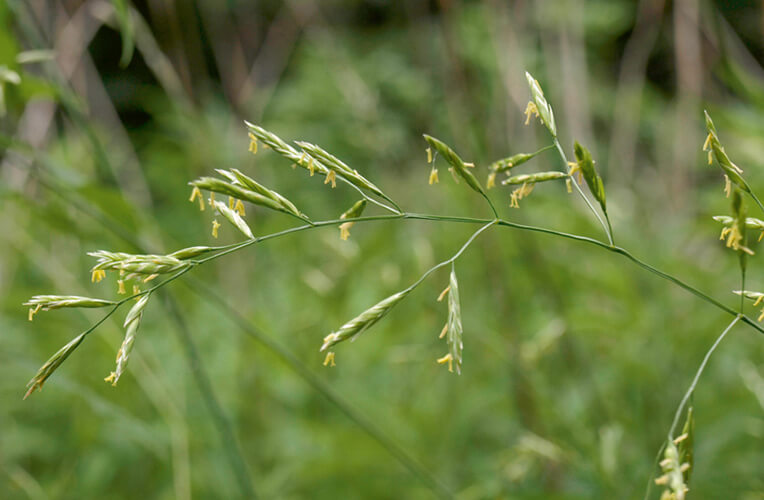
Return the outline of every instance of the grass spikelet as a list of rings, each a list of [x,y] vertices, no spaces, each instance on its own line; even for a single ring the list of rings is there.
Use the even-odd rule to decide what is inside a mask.
[[[286,211],[298,217],[304,216],[292,202],[277,192],[259,184],[255,180],[236,169],[231,168],[230,173],[234,178],[235,182],[240,184],[248,189],[271,199],[277,203]],[[219,172],[226,172],[222,170],[216,170]]]
[[[130,279],[136,275],[166,274],[179,270],[190,265],[190,263],[168,255],[138,254],[131,254],[119,252],[112,252],[104,250],[93,251],[87,254],[97,259],[96,265],[92,269],[93,273],[100,271],[113,270],[131,274],[125,278]]]
[[[141,297],[130,310],[125,318],[124,325],[126,332],[123,342],[117,354],[115,371],[110,373],[104,380],[115,386],[122,375],[126,367],[135,342],[136,335],[142,318],[143,312],[149,299],[150,294],[148,293]]]
[[[526,174],[509,177],[501,182],[502,185],[511,185],[534,184],[548,181],[568,178],[568,174],[556,171],[548,171],[550,172],[545,172],[530,174]]]
[[[720,142],[714,125],[708,112],[704,110],[705,121],[708,133],[706,140],[703,146],[703,150],[708,152],[709,164],[712,164],[712,157],[715,158],[718,164],[730,181],[736,184],[739,188],[748,193],[752,193],[750,187],[742,176],[743,170],[732,162],[729,158]]]
[[[29,320],[31,321],[36,313],[41,310],[46,311],[62,308],[76,307],[89,308],[97,308],[115,305],[116,303],[112,301],[87,297],[77,296],[43,295],[35,295],[22,305],[26,306],[30,306]]]
[[[296,144],[302,148],[310,157],[329,168],[333,172],[357,187],[369,191],[378,196],[384,196],[384,193],[379,188],[364,177],[356,170],[352,169],[338,158],[316,145],[302,141],[296,141]]]
[[[190,185],[212,192],[227,195],[233,198],[242,200],[277,211],[292,213],[280,204],[272,199],[238,185],[223,180],[210,177],[202,177],[191,182]],[[211,204],[215,202],[213,198]]]
[[[684,472],[689,468],[689,464],[682,464],[680,461],[680,455],[676,445],[673,440],[669,440],[664,451],[664,457],[660,464],[663,475],[655,479],[655,484],[660,485],[665,487],[664,492],[661,498],[667,500],[684,500],[688,491],[684,477]]]
[[[251,134],[261,141],[271,149],[285,158],[294,163],[301,166],[307,170],[307,161],[304,161],[304,157],[293,147],[273,133],[249,122],[244,122]],[[322,173],[326,173],[327,168],[320,164],[316,164],[313,168]]]
[[[28,389],[24,396],[25,400],[34,390],[41,390],[46,381],[55,371],[82,342],[87,333],[82,333],[59,350],[50,358],[46,362],[38,371],[34,377],[27,384]]]
[[[218,211],[242,233],[249,239],[254,239],[254,236],[249,226],[239,214],[234,210],[230,208],[220,201],[215,201],[214,206]]]
[[[682,430],[682,434],[674,441],[678,448],[680,467],[682,471],[685,484],[689,483],[694,463],[694,440],[695,422],[694,418],[693,407],[690,406],[687,411],[686,419]]]
[[[457,374],[461,374],[463,342],[463,329],[462,325],[458,281],[452,265],[449,283],[447,290],[448,298],[448,317],[445,329],[445,335],[448,348],[448,353],[437,361],[440,363],[448,363],[448,368],[450,372],[454,372],[454,366]]]
[[[379,302],[343,325],[337,330],[331,333],[325,337],[320,351],[324,351],[342,341],[355,337],[373,325],[382,318],[398,303],[405,298],[412,289],[410,288],[394,294]]]
[[[606,200],[604,186],[602,179],[596,171],[591,154],[586,148],[576,141],[574,144],[574,152],[577,160],[576,165],[570,172],[572,177],[576,168],[581,172],[590,190],[600,205],[604,213],[607,213],[606,204]]]
[[[542,88],[538,82],[530,73],[526,72],[526,76],[535,110],[542,122],[550,132],[554,138],[557,136],[555,120],[553,112],[544,95]]]
[[[490,171],[496,173],[502,173],[525,163],[542,153],[546,151],[554,148],[554,145],[550,145],[533,153],[521,153],[495,161],[489,167]]]
[[[471,188],[484,196],[486,196],[482,187],[473,174],[468,170],[464,162],[450,147],[441,141],[429,135],[423,134],[424,138],[428,143],[438,154],[442,155],[453,169],[454,172],[464,179]]]

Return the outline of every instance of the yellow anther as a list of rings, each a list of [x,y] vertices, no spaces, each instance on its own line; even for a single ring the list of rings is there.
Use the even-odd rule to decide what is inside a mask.
[[[491,172],[487,178],[486,187],[488,189],[495,187],[496,172]]]
[[[230,209],[233,210],[234,210],[235,203],[235,199],[233,197],[229,196],[228,199],[228,204]]]
[[[111,383],[112,386],[116,386],[117,382],[117,376],[115,372],[111,372],[110,375],[105,378],[104,377],[104,382]]]
[[[120,280],[122,279],[118,280],[118,294],[126,294],[125,286],[124,284],[124,280]]]
[[[313,176],[315,170],[314,159],[311,157],[309,160],[308,164],[308,168],[310,172],[310,176]]]
[[[221,226],[216,219],[212,221],[212,235],[214,238],[218,238],[218,228]]]
[[[345,222],[339,226],[340,232],[340,236],[342,240],[348,240],[349,236],[350,236],[349,229],[353,226],[354,222]]]
[[[242,200],[237,200],[234,209],[239,215],[243,217],[246,216],[245,208],[243,203]]]
[[[432,163],[433,159],[432,150],[429,146],[426,150],[427,156],[427,164]]]
[[[335,353],[333,352],[328,352],[323,363],[323,366],[328,366],[332,367],[336,366],[335,359]]]
[[[192,190],[192,193],[189,199],[190,202],[194,202],[197,198],[199,199],[200,211],[204,211],[204,203],[202,194],[199,188],[195,186]]]
[[[433,167],[430,173],[429,178],[429,185],[432,185],[439,182],[438,175],[438,171],[437,169]]]
[[[208,202],[211,207],[214,206],[215,198],[215,193],[211,192],[210,191],[210,196],[208,200]]]
[[[91,282],[99,283],[102,279],[104,279],[106,275],[105,271],[98,269],[100,270],[96,270],[92,271],[91,280]]]
[[[453,356],[450,353],[436,360],[438,364],[443,364],[448,363],[448,366],[449,372],[453,372]]]
[[[449,284],[441,293],[440,293],[437,299],[438,302],[441,302],[449,292],[451,287]]]
[[[257,152],[257,138],[254,134],[250,132],[248,135],[249,135],[250,141],[249,148],[248,150],[254,154],[258,153]]]
[[[152,274],[148,276],[143,280],[143,283],[148,283],[148,282],[153,280],[158,277],[158,274]]]
[[[334,171],[333,170],[329,170],[327,174],[325,179],[324,184],[327,184],[331,182],[331,187],[334,188],[336,187],[336,175]]]
[[[531,101],[529,101],[525,111],[524,113],[526,117],[525,125],[529,125],[532,115],[535,115],[536,117],[540,117],[537,107],[535,103]]]
[[[440,333],[438,338],[440,339],[444,338],[447,332],[448,328],[448,324],[446,323],[443,327]]]

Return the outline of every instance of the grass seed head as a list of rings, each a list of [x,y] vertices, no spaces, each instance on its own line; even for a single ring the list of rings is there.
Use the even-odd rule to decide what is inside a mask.
[[[423,137],[436,152],[444,157],[456,174],[463,178],[472,189],[485,196],[484,190],[473,174],[468,170],[466,165],[462,159],[447,145],[441,141],[424,133]]]
[[[24,397],[25,400],[30,394],[36,390],[41,390],[45,382],[66,359],[81,343],[84,340],[86,333],[82,333],[77,337],[64,346],[50,358],[46,362],[38,371],[34,377],[27,384],[28,389]]]
[[[407,296],[411,289],[407,289],[390,296],[379,302],[343,325],[337,330],[326,336],[320,351],[324,351],[342,341],[355,337],[373,325],[383,317],[397,304]]]
[[[530,73],[526,72],[526,77],[531,94],[532,102],[528,104],[530,109],[530,104],[534,105],[535,110],[531,111],[536,113],[554,138],[557,136],[556,127],[553,111],[546,99],[539,83]],[[528,109],[525,114],[529,114]]]

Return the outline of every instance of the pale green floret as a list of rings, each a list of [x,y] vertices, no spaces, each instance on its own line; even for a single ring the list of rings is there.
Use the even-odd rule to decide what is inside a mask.
[[[556,126],[554,116],[551,106],[548,103],[538,82],[530,73],[526,72],[525,74],[531,93],[532,99],[535,104],[536,110],[542,122],[550,132],[553,137],[557,137]]]
[[[235,210],[230,208],[222,202],[218,201],[214,201],[214,207],[245,236],[250,239],[254,239],[254,236],[249,226],[239,214]]]
[[[392,295],[376,304],[325,337],[320,351],[324,351],[334,345],[345,340],[355,337],[373,325],[383,317],[398,303],[410,293],[411,288]]]
[[[551,172],[546,172],[530,174],[524,174],[510,177],[502,181],[502,185],[512,185],[533,184],[543,182],[568,178],[568,174],[556,171],[549,171]]]
[[[462,159],[447,145],[441,141],[429,135],[425,134],[423,136],[430,146],[436,150],[439,154],[443,156],[456,173],[464,179],[471,188],[485,196],[484,190],[473,174],[468,170],[466,165]]]
[[[40,295],[32,297],[22,305],[35,307],[39,306],[40,310],[47,311],[62,308],[72,307],[93,308],[97,308],[115,305],[114,301],[78,296],[41,295]]]

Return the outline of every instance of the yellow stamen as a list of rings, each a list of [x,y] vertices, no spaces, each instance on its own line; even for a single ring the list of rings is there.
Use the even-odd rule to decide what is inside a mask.
[[[470,168],[474,168],[475,166],[475,164],[470,162],[470,163],[465,162],[464,165],[465,167]]]
[[[570,179],[571,178],[567,178],[565,182],[566,186],[567,193],[572,193],[572,183]]]
[[[331,182],[331,187],[334,188],[336,187],[336,175],[334,171],[330,169],[326,176],[326,178],[323,184],[327,184]]]
[[[158,277],[158,274],[151,274],[143,280],[143,283],[148,283],[148,282],[153,280]]]
[[[345,222],[339,226],[340,232],[340,236],[342,240],[346,240],[350,237],[349,229],[353,226],[354,222]]]
[[[711,132],[709,132],[706,138],[702,148],[703,151],[707,151],[711,149],[711,143],[713,139],[713,136]]]
[[[92,271],[91,282],[99,283],[103,278],[104,279],[106,275],[104,270],[96,270]]]
[[[137,295],[138,294],[141,292],[140,288],[138,285],[134,284],[132,289],[133,295]],[[136,300],[140,299],[138,298],[140,297],[136,297]]]
[[[212,235],[214,238],[218,238],[218,228],[222,226],[220,224],[215,218],[212,223]]]
[[[199,197],[200,211],[204,211],[204,206],[203,197],[201,192],[199,188],[195,186],[192,190],[192,193],[189,199],[190,202],[194,202]]]
[[[760,323],[763,319],[764,321],[764,308],[763,310],[762,308],[761,313],[758,318],[758,320]]]
[[[518,202],[530,194],[534,188],[535,184],[523,184],[520,188],[515,189],[511,194],[510,207],[519,208]]]
[[[427,164],[432,163],[433,159],[432,152],[432,150],[429,146],[426,150],[427,156]]]
[[[443,364],[448,363],[449,372],[453,372],[453,356],[449,353],[447,354],[441,358],[437,359],[437,363],[439,364]]]
[[[447,332],[448,328],[448,324],[446,323],[443,327],[440,333],[438,338],[440,339],[444,338]]]
[[[228,199],[228,204],[230,209],[233,210],[234,210],[235,203],[235,199],[233,197],[229,196]]]
[[[754,307],[758,306],[764,299],[764,295],[759,295],[756,299],[753,305],[754,305]]]
[[[438,302],[442,301],[447,294],[450,290],[450,285],[449,285],[440,293],[437,299]]]
[[[724,176],[725,180],[725,184],[724,191],[727,198],[730,196],[731,190],[731,182],[728,176],[726,175]]]
[[[302,166],[304,163],[306,159],[306,153],[303,151],[299,161],[298,163]]]
[[[104,379],[105,382],[110,383],[111,383],[112,386],[116,386],[117,382],[116,381],[116,374],[115,372],[111,372],[110,375],[105,378]]]
[[[759,236],[758,239],[759,242],[763,240],[761,239],[764,238],[764,231],[762,231]]]
[[[658,485],[664,485],[668,484],[669,478],[669,476],[668,475],[664,475],[660,477],[655,479],[655,484]]]
[[[234,208],[237,213],[242,217],[246,216],[245,208],[243,203],[242,200],[237,200]]]
[[[125,286],[124,284],[124,280],[120,280],[122,279],[118,280],[118,294],[126,294]]]
[[[336,366],[335,359],[335,353],[333,352],[328,352],[323,363],[323,366],[328,366],[332,367]]]
[[[210,191],[210,196],[208,200],[209,204],[211,207],[214,206],[215,198],[215,193],[211,192]]]
[[[433,185],[434,184],[439,183],[438,175],[438,171],[437,169],[433,167],[430,173],[429,178],[429,185]]]
[[[532,115],[534,115],[535,113],[536,118],[540,116],[537,108],[535,103],[531,101],[529,101],[525,111],[524,113],[526,117],[525,125],[529,125]]]
[[[257,138],[254,134],[250,132],[248,135],[249,135],[250,141],[249,149],[248,150],[254,154],[258,153],[257,152]]]
[[[311,157],[308,164],[308,168],[310,172],[310,176],[313,176],[314,174],[315,168],[314,163],[314,159]]]
[[[496,172],[491,172],[487,178],[486,187],[488,189],[495,187]]]

